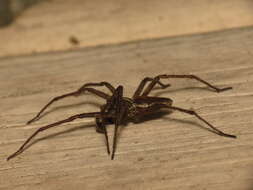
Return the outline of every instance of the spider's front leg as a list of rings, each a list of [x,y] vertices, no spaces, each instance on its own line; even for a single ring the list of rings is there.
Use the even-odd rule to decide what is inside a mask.
[[[105,112],[106,109],[108,105],[107,103],[106,105],[101,107],[101,113],[99,117],[96,117],[96,132],[104,134],[105,136],[107,150],[108,156],[110,153],[110,149],[109,144],[108,135],[106,127],[106,123],[107,124],[105,120],[109,118],[108,117],[106,113]]]
[[[108,135],[105,123],[103,118],[99,117],[97,117],[96,120],[96,132],[106,135],[105,136],[107,150],[108,156],[110,153],[110,149],[109,144]]]
[[[57,126],[64,123],[70,122],[76,119],[92,117],[96,117],[95,118],[100,116],[100,112],[92,112],[90,113],[84,113],[75,115],[68,118],[64,120],[59,121],[45,126],[40,128],[33,133],[23,144],[18,150],[7,158],[7,160],[9,160],[17,156],[17,155],[22,153],[25,149],[24,149],[27,144],[39,133],[50,128]]]
[[[113,160],[115,154],[117,141],[118,131],[119,126],[122,122],[124,118],[125,113],[127,108],[125,106],[123,99],[123,86],[119,86],[115,91],[112,98],[114,99],[115,113],[115,125],[113,141],[113,147],[112,151],[111,160]]]
[[[169,75],[163,74],[165,75],[159,75],[154,78],[153,79],[152,81],[147,87],[144,91],[141,96],[147,96],[152,90],[157,83],[159,83],[161,79],[178,78],[194,79],[195,80],[204,84],[213,89],[217,92],[221,92],[232,89],[232,87],[219,88],[202,79],[197,76],[193,75]]]
[[[89,83],[85,84],[80,88],[76,91],[59,96],[55,97],[39,111],[37,115],[26,123],[29,124],[39,119],[40,115],[53,103],[67,97],[74,96],[78,96],[82,94],[87,91],[100,97],[104,99],[108,99],[110,96],[107,94],[101,91],[97,90],[93,88],[89,88],[89,87],[93,86],[104,86],[106,87],[113,93],[115,89],[114,88],[110,83],[106,82],[102,82],[98,83]]]

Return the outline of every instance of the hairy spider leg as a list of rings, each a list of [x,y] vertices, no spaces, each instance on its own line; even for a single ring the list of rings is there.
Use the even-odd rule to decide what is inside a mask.
[[[146,96],[138,96],[134,101],[134,103],[140,104],[145,103],[150,104],[154,104],[161,105],[159,104],[166,105],[170,105],[168,106],[172,105],[173,101],[173,100],[167,97],[166,98],[164,97],[147,96]]]
[[[197,118],[202,121],[206,124],[215,131],[213,131],[213,132],[221,136],[232,138],[236,138],[236,136],[234,135],[228,134],[223,132],[215,127],[207,121],[194,111],[193,110],[189,110],[173,106],[164,105],[160,105],[158,106],[163,107],[173,110],[177,110],[177,111],[192,115],[193,115]]]
[[[107,101],[105,105],[101,106],[101,112],[100,117],[98,117],[96,118],[97,126],[96,130],[98,133],[102,133],[105,135],[107,150],[108,154],[110,154],[110,150],[108,136],[105,123],[105,119],[109,117],[110,117],[113,119],[114,119],[115,128],[114,135],[113,150],[112,157],[114,157],[115,150],[116,146],[118,124],[119,126],[120,122],[117,118],[119,117],[118,113],[120,113],[119,106],[121,106],[122,105],[118,103],[121,101],[122,101],[123,92],[121,92],[121,98],[122,99],[118,100],[121,89],[121,87],[118,87],[114,92],[112,96]],[[108,117],[103,117],[106,115]]]
[[[104,122],[104,118],[103,117],[99,118],[97,116],[96,121],[96,127],[97,125],[96,130],[99,134],[100,133],[104,134],[105,136],[107,151],[108,155],[110,155],[110,150],[108,136],[107,130]]]
[[[96,117],[96,131],[99,133],[103,133],[105,136],[106,142],[107,152],[109,156],[110,154],[110,149],[109,144],[108,135],[105,123],[105,117],[106,119],[105,114],[106,116],[105,110],[107,109],[108,105],[110,106],[111,106],[109,101],[109,105],[108,103],[104,106],[101,107],[101,113],[99,117]]]
[[[59,96],[55,97],[39,111],[37,115],[26,123],[29,124],[39,119],[40,116],[46,109],[48,107],[53,103],[64,98],[72,96],[78,96],[87,91],[96,95],[102,98],[107,99],[110,97],[109,95],[101,91],[92,88],[88,88],[86,87],[93,86],[104,86],[106,87],[113,93],[115,89],[114,88],[110,83],[106,82],[102,82],[98,83],[89,83],[85,84],[80,88],[76,91]]]
[[[193,79],[198,81],[204,84],[213,89],[217,92],[220,92],[232,89],[232,87],[219,88],[214,86],[206,81],[194,75],[169,75],[163,74],[165,75],[160,75],[156,76],[153,80],[147,87],[144,91],[142,95],[142,96],[146,96],[151,92],[154,87],[160,80],[160,79],[177,78],[182,78]]]
[[[64,123],[70,122],[76,119],[80,118],[97,117],[100,115],[100,112],[92,112],[88,113],[85,113],[74,115],[64,120],[59,121],[45,126],[38,129],[28,138],[18,150],[7,158],[7,160],[9,160],[14,157],[20,154],[24,151],[24,147],[39,133],[50,128],[57,126]]]
[[[115,153],[116,149],[117,138],[118,128],[122,121],[124,115],[126,111],[126,108],[123,101],[123,86],[119,86],[115,91],[113,98],[115,98],[115,125],[113,141],[113,147],[111,156],[111,160],[115,159],[114,158]]]
[[[141,95],[141,93],[148,82],[152,81],[155,79],[150,77],[145,77],[140,83],[135,92],[132,98],[134,99]],[[156,82],[164,89],[170,86],[170,84],[163,84],[162,82],[158,81]]]
[[[104,86],[108,88],[111,92],[112,93],[114,93],[115,89],[110,83],[103,81],[104,82],[92,83],[88,83],[84,84],[80,89],[79,87],[79,90],[84,89],[88,87],[94,86],[92,87],[99,86]]]

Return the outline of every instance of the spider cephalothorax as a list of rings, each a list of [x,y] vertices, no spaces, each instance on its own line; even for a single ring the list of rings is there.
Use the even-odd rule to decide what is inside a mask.
[[[25,147],[30,141],[30,140],[40,132],[63,123],[70,122],[76,119],[81,118],[94,117],[96,122],[96,131],[105,135],[107,151],[110,155],[110,150],[106,126],[109,122],[110,123],[115,125],[111,158],[113,160],[116,148],[118,127],[128,121],[139,121],[139,118],[143,117],[147,117],[155,113],[165,109],[169,111],[176,110],[188,114],[193,115],[208,125],[213,131],[215,133],[219,135],[232,138],[236,138],[236,136],[225,133],[213,126],[194,111],[172,106],[173,101],[169,98],[148,96],[156,84],[165,89],[171,85],[160,82],[161,79],[176,78],[184,78],[193,79],[203,83],[217,92],[221,92],[227,90],[232,89],[232,87],[218,88],[194,75],[163,75],[159,75],[153,78],[147,77],[141,81],[132,98],[124,97],[123,94],[123,86],[119,85],[116,89],[109,82],[89,83],[85,84],[76,91],[53,98],[48,104],[44,106],[38,114],[31,120],[26,123],[29,124],[39,119],[42,112],[44,112],[46,108],[54,102],[69,96],[77,96],[81,95],[85,92],[88,92],[98,96],[106,100],[106,103],[100,107],[100,111],[98,112],[83,113],[72,116],[68,118],[45,126],[40,128],[33,133],[16,152],[9,156],[7,160],[12,158],[23,152]],[[108,88],[112,95],[109,95],[93,87],[104,86]]]

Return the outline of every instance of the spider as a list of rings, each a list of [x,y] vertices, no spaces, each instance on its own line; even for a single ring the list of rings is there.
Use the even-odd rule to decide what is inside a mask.
[[[64,98],[72,96],[79,96],[86,92],[93,94],[106,100],[106,103],[100,107],[100,112],[95,112],[83,113],[72,116],[68,118],[42,127],[36,130],[23,144],[18,150],[7,158],[7,160],[13,158],[24,151],[27,144],[39,133],[48,129],[74,120],[80,118],[87,118],[91,117],[95,118],[96,126],[96,132],[104,134],[106,142],[106,146],[108,155],[111,155],[111,160],[115,159],[114,158],[116,147],[118,130],[119,126],[127,122],[131,121],[134,123],[138,122],[141,118],[150,116],[163,110],[173,111],[173,110],[189,114],[194,116],[209,126],[215,134],[226,137],[235,138],[237,136],[229,134],[223,132],[211,124],[194,111],[178,107],[172,106],[172,99],[163,97],[148,96],[155,86],[158,85],[164,89],[170,86],[170,84],[165,84],[161,82],[161,79],[178,78],[192,79],[200,82],[217,92],[221,92],[232,89],[232,87],[220,88],[214,86],[208,82],[194,75],[172,75],[162,74],[164,75],[159,75],[153,78],[147,77],[142,80],[131,98],[123,96],[123,86],[120,85],[116,88],[107,82],[91,83],[87,83],[77,90],[54,98],[40,110],[34,118],[27,122],[27,125],[39,119],[42,113],[53,103]],[[111,154],[109,144],[106,126],[108,124],[115,124],[113,140],[112,152]],[[109,89],[111,95],[105,93],[95,88],[100,86],[103,86]]]

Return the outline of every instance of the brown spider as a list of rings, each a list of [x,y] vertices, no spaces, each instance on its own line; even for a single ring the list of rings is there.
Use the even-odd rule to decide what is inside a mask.
[[[116,150],[117,135],[118,127],[127,121],[139,122],[137,121],[144,116],[151,115],[160,111],[163,109],[174,110],[193,115],[205,123],[218,135],[233,138],[237,137],[234,135],[228,134],[221,131],[212,125],[194,111],[172,106],[172,101],[170,98],[158,97],[154,97],[148,96],[156,84],[160,85],[163,89],[169,87],[171,84],[163,84],[159,79],[177,78],[181,78],[194,79],[204,84],[218,92],[232,89],[232,87],[218,88],[205,81],[198,77],[194,75],[159,75],[153,78],[147,77],[141,81],[132,98],[124,97],[123,94],[123,86],[119,86],[115,89],[111,84],[107,82],[93,83],[89,83],[85,84],[80,88],[76,91],[53,98],[48,104],[44,106],[38,114],[31,120],[26,123],[29,124],[39,119],[41,114],[49,106],[54,102],[69,96],[79,96],[85,92],[89,92],[102,98],[106,100],[105,104],[100,107],[101,111],[99,112],[82,113],[80,114],[74,115],[68,118],[42,127],[35,131],[24,143],[18,150],[7,158],[8,160],[16,156],[24,151],[24,147],[30,142],[32,138],[36,136],[38,133],[63,123],[70,122],[76,119],[81,118],[94,117],[96,122],[96,131],[105,135],[107,151],[110,156],[110,151],[107,132],[106,124],[111,123],[115,124],[113,144],[112,150],[111,159],[114,159],[115,150]],[[99,90],[90,87],[95,87],[97,86],[105,86],[111,91],[112,95],[109,95]],[[145,88],[146,84],[148,86]]]

